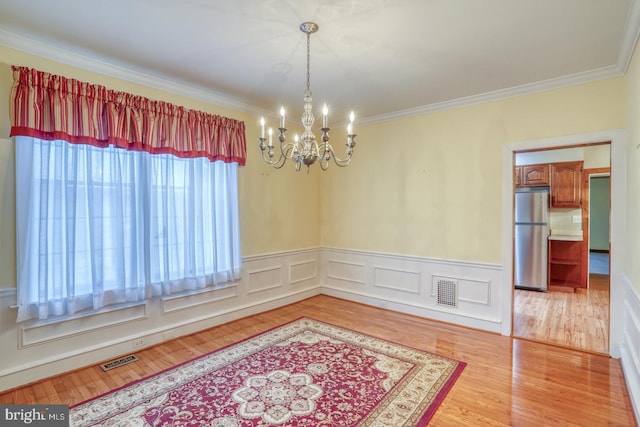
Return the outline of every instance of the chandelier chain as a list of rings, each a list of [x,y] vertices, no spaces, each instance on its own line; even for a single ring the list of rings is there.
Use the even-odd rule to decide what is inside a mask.
[[[311,95],[310,86],[310,33],[306,33],[307,39],[307,55],[306,82],[306,92]]]

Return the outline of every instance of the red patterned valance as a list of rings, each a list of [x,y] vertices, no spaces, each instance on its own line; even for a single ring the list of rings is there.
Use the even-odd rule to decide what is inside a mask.
[[[168,103],[107,89],[103,86],[91,84],[23,67],[13,66],[14,81],[10,103],[11,135],[31,136],[47,140],[61,139],[70,142],[104,147],[111,144],[129,150],[145,151],[155,154],[172,154],[183,158],[205,157],[213,161],[236,162],[244,166],[246,159],[246,139],[244,122],[198,111],[188,109]]]

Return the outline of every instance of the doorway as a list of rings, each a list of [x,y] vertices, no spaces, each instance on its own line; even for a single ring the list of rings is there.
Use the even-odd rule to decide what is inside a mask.
[[[592,352],[609,354],[610,329],[609,222],[609,215],[611,203],[610,182],[610,145],[603,146],[576,147],[539,151],[535,152],[534,161],[551,163],[584,159],[582,190],[582,209],[550,212],[550,228],[561,227],[571,228],[569,221],[574,223],[582,217],[582,223],[577,225],[582,228],[582,266],[583,288],[553,289],[547,292],[513,289],[513,300],[512,336]],[[518,165],[518,152],[515,152],[515,164]],[[606,149],[606,161],[602,157],[602,153]],[[577,156],[567,160],[567,156]],[[603,167],[589,167],[594,165]]]
[[[608,170],[586,170],[588,177],[588,200],[589,204],[588,229],[588,252],[589,256],[588,263],[589,285],[591,286],[592,280],[609,280],[610,274],[610,196],[611,192],[610,185],[610,174]]]

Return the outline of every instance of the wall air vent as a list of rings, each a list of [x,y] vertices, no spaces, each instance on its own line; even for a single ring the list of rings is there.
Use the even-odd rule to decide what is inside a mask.
[[[437,304],[456,308],[458,299],[457,294],[458,282],[453,279],[448,279],[438,278],[436,285],[436,292]]]
[[[104,372],[124,365],[139,360],[136,355],[128,355],[122,357],[100,365]]]

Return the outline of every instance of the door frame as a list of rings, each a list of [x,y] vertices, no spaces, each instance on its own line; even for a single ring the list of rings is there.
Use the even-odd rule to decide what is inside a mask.
[[[594,132],[511,142],[503,144],[502,199],[502,277],[500,287],[501,309],[500,318],[502,335],[512,336],[513,294],[513,218],[514,164],[513,154],[517,151],[553,148],[557,147],[611,143],[611,198],[610,253],[611,257],[610,270],[610,307],[616,307],[615,311],[610,309],[610,331],[609,354],[615,358],[621,358],[622,351],[620,343],[624,342],[624,311],[619,307],[624,307],[625,295],[625,286],[624,267],[626,260],[625,252],[627,236],[626,230],[627,158],[627,133],[625,129],[617,129]]]

